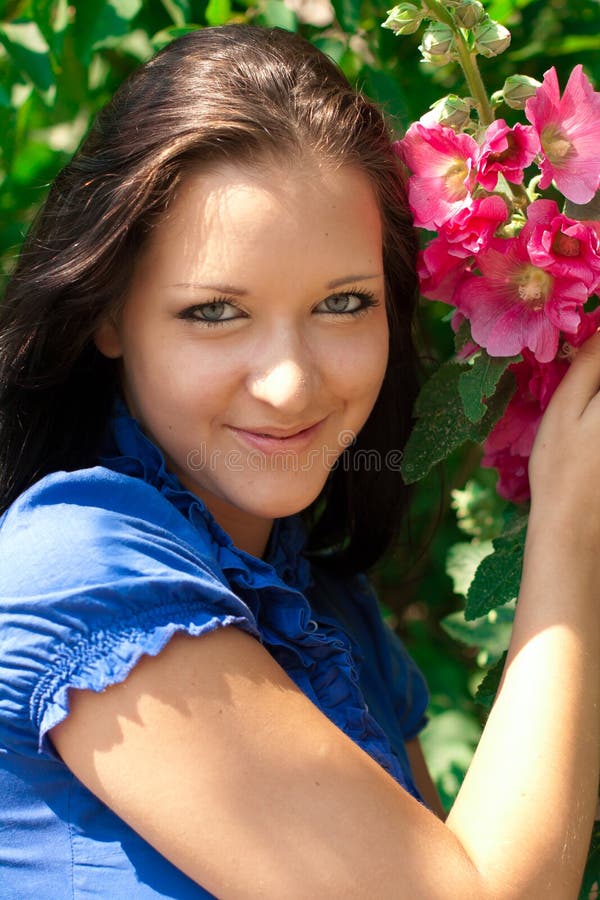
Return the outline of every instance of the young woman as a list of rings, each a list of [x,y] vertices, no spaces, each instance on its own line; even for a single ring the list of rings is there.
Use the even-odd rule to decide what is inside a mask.
[[[8,898],[317,898],[571,900],[577,896],[593,818],[598,774],[598,650],[597,555],[600,515],[590,501],[589,485],[598,481],[600,338],[582,348],[544,418],[532,462],[533,503],[521,597],[503,683],[467,778],[445,823],[417,746],[427,698],[422,676],[383,623],[365,574],[389,544],[407,499],[395,461],[408,433],[415,387],[411,318],[416,286],[415,246],[400,173],[382,117],[315,48],[290,33],[237,26],[195,32],[173,43],[123,85],[55,186],[28,237],[0,312],[0,491],[0,763],[2,896]]]

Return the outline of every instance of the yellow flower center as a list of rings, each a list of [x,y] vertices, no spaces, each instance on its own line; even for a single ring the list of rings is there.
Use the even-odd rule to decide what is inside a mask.
[[[522,269],[515,280],[519,298],[523,303],[533,310],[539,310],[543,307],[551,292],[553,284],[553,278],[547,272],[527,263]]]
[[[571,142],[560,128],[555,123],[547,126],[542,130],[541,137],[541,143],[545,154],[549,162],[553,165],[558,167],[573,155],[573,146]]]
[[[446,171],[444,179],[448,194],[451,200],[459,200],[466,196],[467,190],[464,183],[468,175],[468,169],[464,160],[456,157]]]

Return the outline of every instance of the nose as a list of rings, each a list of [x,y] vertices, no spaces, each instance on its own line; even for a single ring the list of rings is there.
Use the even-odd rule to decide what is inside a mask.
[[[283,340],[280,335],[277,342],[278,350],[276,354],[262,353],[260,363],[255,366],[247,381],[247,386],[251,396],[291,416],[297,415],[303,412],[309,404],[312,396],[317,375],[314,364],[309,355],[303,352],[297,341]]]

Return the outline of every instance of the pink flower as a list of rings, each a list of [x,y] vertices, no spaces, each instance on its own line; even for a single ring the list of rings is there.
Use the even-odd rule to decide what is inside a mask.
[[[510,182],[517,184],[522,183],[525,169],[532,163],[540,148],[539,138],[533,127],[516,124],[511,130],[504,121],[500,119],[494,121],[487,129],[480,152],[477,175],[477,180],[486,190],[493,191],[497,185],[498,177],[500,173]]]
[[[482,275],[470,275],[459,285],[454,295],[454,304],[470,320],[473,339],[493,356],[513,356],[527,348],[531,350],[539,362],[550,362],[557,354],[560,330],[575,332],[581,319],[583,305],[589,296],[584,283],[573,277],[553,274],[533,264],[527,250],[526,234],[522,231],[518,238],[506,239],[494,239],[490,247],[478,255],[477,263]]]
[[[420,255],[418,268],[422,295],[430,299],[452,304],[454,292],[466,274],[472,272],[472,265],[464,262],[488,245],[499,225],[506,220],[508,213],[505,203],[499,196],[494,195],[474,200],[470,207],[464,207],[442,226],[437,237],[432,240]]]
[[[504,201],[498,194],[473,200],[469,207],[463,207],[442,226],[441,231],[448,243],[448,252],[453,255],[463,257],[478,253],[487,247],[498,228],[508,218],[508,211]]]
[[[453,255],[449,245],[444,235],[440,234],[429,243],[425,250],[419,253],[417,270],[419,277],[421,294],[431,300],[437,300],[452,305],[454,293],[464,277],[466,272],[470,272],[471,268],[463,258]]]
[[[561,99],[556,71],[554,67],[545,73],[543,84],[526,104],[526,116],[539,134],[542,150],[540,189],[546,189],[553,180],[560,191],[569,199],[578,204],[585,204],[591,200],[600,186],[600,166],[598,158],[598,151],[600,144],[600,93],[594,91],[592,85],[584,74],[582,66],[578,65],[573,70]]]
[[[530,352],[524,350],[523,361],[509,366],[516,379],[517,388],[504,414],[493,429],[484,445],[483,466],[497,468],[499,473],[497,489],[501,496],[514,502],[523,502],[529,498],[528,463],[538,426],[554,392],[568,369],[568,363],[563,358],[541,365]]]
[[[471,201],[471,188],[474,182],[474,171],[479,149],[475,140],[467,134],[457,134],[450,128],[439,125],[427,127],[418,122],[411,125],[404,138],[396,147],[413,175],[409,181],[409,201],[414,217],[415,225],[430,230],[436,230]]]
[[[550,200],[537,200],[528,207],[528,222],[524,230],[527,236],[527,245],[530,258],[535,265],[545,269],[552,274],[575,277],[585,284],[591,295],[600,285],[600,238],[591,223],[573,220],[561,214],[556,203]]]

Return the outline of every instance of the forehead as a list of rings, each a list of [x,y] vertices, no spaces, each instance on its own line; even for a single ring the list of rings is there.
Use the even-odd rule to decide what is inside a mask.
[[[173,201],[152,232],[144,256],[150,264],[171,269],[179,267],[196,270],[215,265],[241,270],[258,262],[268,262],[271,267],[278,263],[307,268],[325,264],[328,256],[332,267],[347,265],[354,260],[373,265],[381,264],[381,221],[374,192],[366,175],[353,167],[330,168],[314,164],[295,167],[291,164],[286,168],[282,165],[260,170],[231,165],[187,175],[181,181]]]

